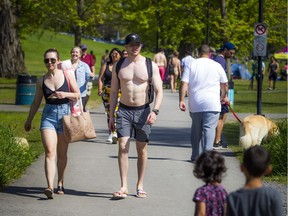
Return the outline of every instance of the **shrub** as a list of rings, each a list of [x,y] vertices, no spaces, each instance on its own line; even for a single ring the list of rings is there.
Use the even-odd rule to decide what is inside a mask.
[[[273,168],[272,175],[288,176],[287,175],[287,120],[285,120],[277,124],[279,128],[280,135],[274,136],[268,139],[263,144],[264,147],[270,152],[271,156],[271,163]]]
[[[17,143],[16,139],[13,139],[15,132],[8,126],[0,123],[0,188],[8,184],[15,179],[21,176],[27,167],[31,164],[35,157],[31,152],[29,148],[25,148]]]

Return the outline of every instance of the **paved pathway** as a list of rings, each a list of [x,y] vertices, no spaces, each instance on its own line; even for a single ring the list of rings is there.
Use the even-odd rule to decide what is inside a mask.
[[[53,200],[47,200],[43,192],[46,183],[43,166],[43,155],[29,167],[23,176],[0,193],[0,216],[37,216],[41,215],[66,216],[115,216],[136,216],[140,215],[155,216],[191,216],[194,211],[194,205],[191,200],[195,189],[204,184],[193,176],[193,164],[186,161],[190,158],[191,150],[189,142],[189,130],[191,121],[188,113],[181,112],[178,108],[178,94],[173,94],[165,90],[163,105],[156,123],[153,127],[148,152],[149,161],[144,188],[149,195],[146,199],[135,198],[135,191],[137,175],[136,170],[136,154],[134,141],[130,144],[129,165],[129,195],[126,199],[117,201],[111,199],[112,193],[118,190],[120,184],[117,159],[117,145],[105,143],[107,135],[106,117],[102,106],[91,111],[97,134],[97,138],[93,140],[74,143],[70,144],[68,164],[65,179],[66,194],[62,196],[57,194]],[[239,169],[239,163],[228,149],[223,151],[228,169],[227,175],[223,180],[223,184],[228,192],[232,191],[242,186],[244,182],[244,177]],[[0,106],[0,110],[5,110],[4,106]],[[23,108],[12,106],[16,109]]]

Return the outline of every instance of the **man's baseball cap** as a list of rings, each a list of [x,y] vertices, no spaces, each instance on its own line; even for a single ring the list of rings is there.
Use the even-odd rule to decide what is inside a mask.
[[[85,44],[81,44],[83,45],[80,45],[81,50],[87,49],[87,46]]]
[[[131,43],[141,43],[141,40],[139,35],[134,33],[127,35],[125,39],[125,45],[127,45]]]
[[[227,42],[223,45],[222,50],[226,49],[229,50],[236,50],[236,48],[234,44],[230,42]]]

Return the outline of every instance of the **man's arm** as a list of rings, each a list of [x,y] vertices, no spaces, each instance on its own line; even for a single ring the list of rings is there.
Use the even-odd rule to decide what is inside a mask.
[[[153,69],[152,83],[154,87],[154,90],[156,95],[154,103],[154,105],[153,109],[158,109],[159,111],[163,98],[163,92],[162,81],[159,73],[159,69],[157,65],[153,62],[152,63],[152,71]]]
[[[220,83],[220,87],[221,93],[220,99],[221,103],[225,103],[229,101],[227,96],[228,94],[228,83]]]
[[[179,93],[179,107],[181,111],[186,111],[186,105],[184,101],[185,96],[188,89],[188,83],[183,81],[181,81]]]

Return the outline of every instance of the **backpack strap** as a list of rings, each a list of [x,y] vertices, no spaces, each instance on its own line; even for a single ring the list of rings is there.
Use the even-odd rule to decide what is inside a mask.
[[[120,80],[118,76],[120,70],[122,65],[126,58],[127,57],[122,57],[124,58],[120,58],[120,60],[118,60],[117,64],[116,62],[116,74],[118,79],[119,85],[120,88]]]
[[[151,59],[146,57],[146,64],[148,75],[148,81],[150,85],[152,82],[152,78],[153,72],[152,67],[152,63]],[[119,81],[120,84],[120,81],[118,75],[122,65],[126,58],[127,57],[124,57],[120,59],[116,64],[116,71],[117,77]]]
[[[152,63],[151,59],[146,57],[146,63],[148,74],[148,80],[150,85],[152,82],[152,78],[153,72],[152,67]]]
[[[119,73],[119,72],[124,61],[125,61],[126,57],[124,57],[119,60],[118,61],[116,64],[116,70],[117,78]]]

